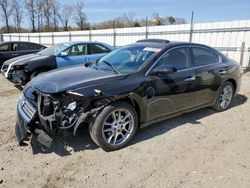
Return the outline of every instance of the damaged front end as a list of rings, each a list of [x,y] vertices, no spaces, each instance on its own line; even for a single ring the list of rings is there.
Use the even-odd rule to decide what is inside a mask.
[[[35,99],[35,105],[30,102],[23,95],[20,99],[18,105],[18,119],[16,129],[16,133],[19,144],[22,145],[23,141],[27,138],[27,133],[30,132],[37,137],[37,141],[41,144],[49,148],[50,148],[53,140],[51,135],[58,133],[58,130],[66,130],[70,131],[75,135],[77,130],[80,125],[88,124],[105,105],[110,102],[106,99],[99,98],[99,100],[92,100],[91,98],[87,98],[79,94],[72,92],[61,94],[47,94],[35,92],[33,99]],[[30,107],[27,110],[26,106]],[[26,117],[28,113],[28,118]]]
[[[29,80],[29,76],[28,72],[25,68],[25,65],[13,65],[10,69],[8,73],[7,79],[14,83],[15,84],[25,85],[28,81]]]

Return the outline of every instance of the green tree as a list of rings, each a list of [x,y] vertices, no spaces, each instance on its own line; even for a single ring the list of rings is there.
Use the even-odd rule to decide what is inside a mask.
[[[176,23],[176,21],[174,17],[170,16],[169,18],[168,16],[168,21],[171,25],[175,23]]]

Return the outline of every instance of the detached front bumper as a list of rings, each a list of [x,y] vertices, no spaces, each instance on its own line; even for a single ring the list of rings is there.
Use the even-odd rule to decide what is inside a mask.
[[[17,109],[17,120],[15,129],[17,140],[20,146],[24,145],[24,141],[27,140],[28,136],[30,133],[37,138],[37,141],[41,144],[49,148],[50,148],[53,140],[50,136],[45,133],[42,129],[38,129],[35,125],[33,121],[34,118],[37,112],[36,110],[30,102],[22,95],[19,100],[18,102]]]

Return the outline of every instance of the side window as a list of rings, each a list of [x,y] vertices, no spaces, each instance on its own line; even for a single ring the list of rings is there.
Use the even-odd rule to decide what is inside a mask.
[[[35,50],[40,50],[44,49],[44,47],[38,44],[31,44],[31,48]]]
[[[90,47],[89,52],[91,54],[108,53],[111,51],[108,49],[108,48],[100,44],[89,44]]]
[[[75,45],[66,50],[66,51],[68,54],[68,56],[73,56],[86,55],[86,44],[77,44],[79,45]]]
[[[190,68],[190,63],[189,61],[187,48],[183,47],[179,48],[177,48],[172,50],[164,55],[160,60],[158,64],[158,66],[164,64],[173,66],[178,70],[180,70]]]
[[[30,50],[28,43],[19,43],[19,50],[23,51],[28,50]]]
[[[218,55],[215,53],[209,50],[203,48],[195,47],[190,48],[192,49],[194,65],[196,67],[212,64],[219,63],[219,59],[220,59]]]
[[[0,46],[0,51],[3,51],[1,52],[6,51],[11,51],[11,45],[9,44],[5,44]]]
[[[17,49],[17,44],[15,43],[8,43],[10,44],[5,44],[0,46],[0,51],[16,51]]]

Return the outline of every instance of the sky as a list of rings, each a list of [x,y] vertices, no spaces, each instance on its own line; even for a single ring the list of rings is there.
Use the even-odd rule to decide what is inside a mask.
[[[88,22],[99,22],[116,17],[121,16],[127,12],[134,12],[138,19],[147,17],[151,17],[154,12],[159,12],[160,16],[164,17],[169,16],[180,17],[186,19],[187,22],[190,22],[191,12],[194,11],[195,15],[194,19],[195,23],[236,20],[241,20],[250,19],[250,0],[84,0],[85,6],[85,11],[87,16]],[[70,4],[75,2],[78,0],[60,0],[61,3]]]

